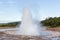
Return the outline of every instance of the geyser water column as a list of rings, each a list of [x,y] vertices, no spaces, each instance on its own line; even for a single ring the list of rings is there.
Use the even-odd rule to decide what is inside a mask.
[[[18,34],[20,35],[24,35],[29,36],[27,35],[34,36],[39,36],[40,34],[39,30],[40,32],[39,27],[38,25],[37,27],[36,23],[35,25],[32,19],[32,16],[29,9],[28,8],[24,8],[23,11],[22,21],[21,24],[18,29]]]

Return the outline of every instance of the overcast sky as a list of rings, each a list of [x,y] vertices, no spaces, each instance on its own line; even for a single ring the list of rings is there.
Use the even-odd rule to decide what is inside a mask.
[[[27,7],[31,9],[30,10],[34,19],[41,20],[45,19],[46,18],[51,17],[60,16],[60,0],[0,0],[0,23],[5,22],[11,22],[16,21],[20,21],[22,16],[23,8]]]

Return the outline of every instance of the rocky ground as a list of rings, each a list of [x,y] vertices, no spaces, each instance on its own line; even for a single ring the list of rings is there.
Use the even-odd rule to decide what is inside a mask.
[[[12,35],[7,32],[6,33],[2,32],[0,32],[0,40],[52,40],[52,39],[53,38],[53,40],[56,40],[57,40],[56,36],[54,37],[52,37],[50,38],[51,37],[39,36],[28,36],[16,35]],[[48,29],[50,31],[55,31],[55,28],[54,30]],[[8,32],[12,33],[10,32],[15,33],[15,31],[13,32],[14,31],[10,31]],[[60,40],[60,36],[58,36],[59,39],[57,39]],[[53,33],[54,35],[54,32]]]
[[[34,36],[26,36],[16,35],[12,35],[6,34],[2,32],[0,32],[0,40],[52,40],[48,38],[43,37],[45,38],[42,37]]]

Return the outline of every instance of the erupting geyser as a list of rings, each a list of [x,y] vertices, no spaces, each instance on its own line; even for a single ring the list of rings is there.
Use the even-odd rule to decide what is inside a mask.
[[[39,22],[36,23],[35,21],[33,21],[32,16],[29,10],[26,7],[23,12],[22,22],[21,22],[21,25],[20,24],[17,30],[16,29],[14,31],[7,31],[5,33],[7,33],[7,34],[12,34],[12,35],[20,35],[19,38],[24,39],[25,38],[25,39],[31,39],[31,40],[37,39],[37,40],[39,39],[40,40],[40,39],[44,39],[44,37],[47,37],[47,38],[45,38],[45,40],[47,39],[49,40],[48,38],[51,38],[52,40],[55,40],[55,39],[58,40],[58,36],[60,36],[60,33],[59,32],[55,32],[55,34],[53,33],[53,31],[46,31],[46,29],[44,27],[37,25],[39,24]],[[53,38],[53,37],[57,37],[57,38]],[[44,36],[44,37],[41,36]],[[41,38],[42,37],[42,38]]]
[[[23,35],[30,36],[28,35],[33,36],[37,36],[46,35],[44,36],[50,35],[50,33],[45,31],[44,32],[45,28],[40,25],[41,26],[38,25],[39,23],[34,22],[32,18],[32,16],[29,10],[30,9],[25,8],[23,12],[23,15],[21,24],[18,29],[16,33],[18,35]]]
[[[23,12],[22,22],[21,25],[20,24],[18,31],[17,29],[18,34],[22,35],[26,35],[35,36],[39,36],[40,34],[39,30],[40,32],[39,27],[37,24],[36,25],[32,19],[32,16],[29,10],[30,9],[25,8]]]

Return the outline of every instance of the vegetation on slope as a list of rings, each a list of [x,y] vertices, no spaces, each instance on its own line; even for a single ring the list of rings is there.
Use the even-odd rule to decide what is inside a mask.
[[[5,23],[0,23],[0,27],[15,27],[20,23],[22,22],[17,21],[19,22],[15,22]]]
[[[60,27],[60,17],[49,17],[51,18],[46,18],[46,19],[41,21],[41,23],[44,25],[42,26],[53,27],[51,28],[56,27]],[[21,23],[19,20],[18,22],[13,22],[7,23],[3,23],[1,24],[0,22],[0,27],[15,27],[20,23]]]
[[[60,17],[51,17],[49,18],[48,18],[44,20],[43,20],[40,22],[44,25],[42,26],[53,27],[51,28],[56,27],[60,26]]]

